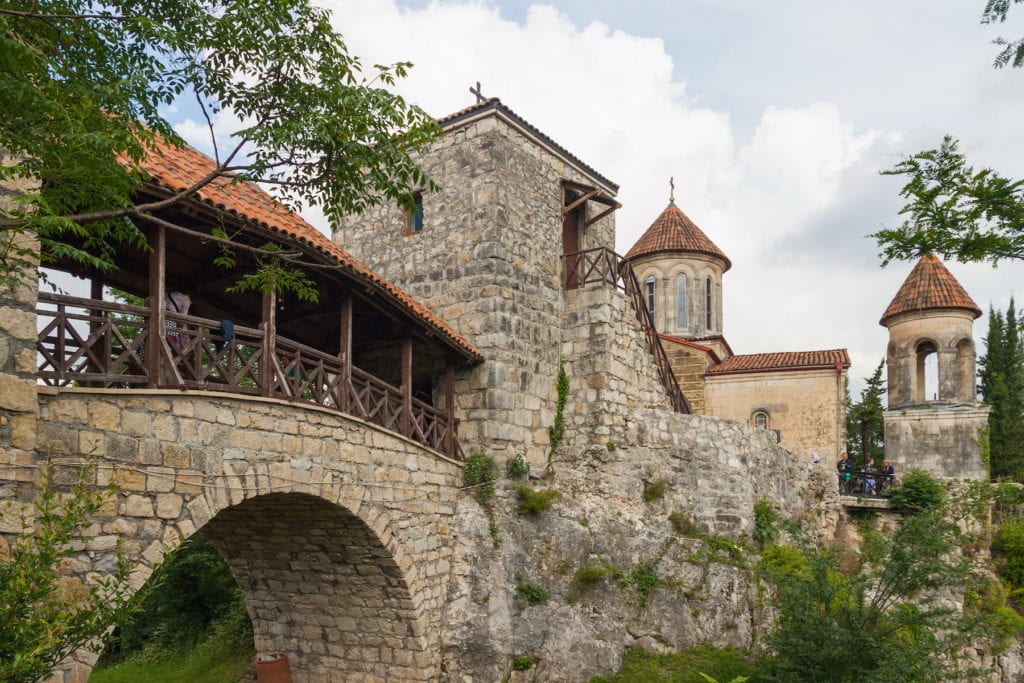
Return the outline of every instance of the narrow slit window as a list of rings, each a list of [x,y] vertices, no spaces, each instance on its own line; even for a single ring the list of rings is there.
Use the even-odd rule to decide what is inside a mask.
[[[677,288],[677,304],[676,325],[678,329],[685,329],[687,323],[686,316],[686,275],[679,275],[676,282]]]
[[[424,220],[424,213],[422,192],[417,191],[413,193],[414,206],[406,215],[407,221],[406,234],[418,234],[423,230]]]
[[[650,317],[653,323],[655,312],[655,276],[649,275],[645,282],[646,288],[647,304]]]
[[[713,330],[713,310],[712,279],[708,276],[705,281],[705,300],[706,326],[707,330]]]

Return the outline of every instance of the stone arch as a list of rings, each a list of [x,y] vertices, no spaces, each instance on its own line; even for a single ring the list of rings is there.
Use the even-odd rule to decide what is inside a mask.
[[[392,680],[427,680],[434,673],[421,666],[427,645],[417,606],[402,568],[382,537],[354,512],[320,497],[303,493],[270,493],[250,498],[221,510],[201,529],[229,565],[244,594],[253,625],[257,652],[288,651],[293,669],[307,677],[316,675],[339,680],[383,679]]]
[[[915,381],[913,396],[916,402],[923,402],[931,400],[928,396],[928,389],[932,389],[932,395],[938,394],[939,386],[939,370],[938,366],[940,345],[930,338],[924,338],[916,340],[913,346],[914,365],[915,369],[914,375]]]
[[[955,377],[956,399],[961,402],[974,402],[976,395],[975,346],[972,338],[966,337],[959,340],[955,346]]]

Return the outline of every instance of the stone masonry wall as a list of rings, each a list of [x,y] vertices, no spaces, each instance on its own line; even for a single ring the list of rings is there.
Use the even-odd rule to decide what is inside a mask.
[[[671,366],[681,389],[688,400],[694,414],[708,414],[705,398],[705,373],[708,363],[708,358],[706,354],[695,349],[689,348],[681,344],[664,341],[662,343]]]
[[[34,271],[27,273],[21,286],[0,288],[0,467],[10,472],[11,476],[0,479],[0,500],[31,500],[35,456],[37,411],[36,380],[37,364],[35,347],[37,334],[35,309],[38,290]],[[8,209],[17,197],[36,190],[38,183],[22,180],[0,183],[0,208]],[[2,534],[17,531],[0,523],[0,555],[4,552],[7,543]],[[11,165],[14,161],[0,151],[0,165]],[[32,241],[24,236],[15,236],[15,240],[30,248]]]
[[[461,481],[461,467],[410,441],[351,417],[286,402],[195,392],[72,390],[41,395],[38,452],[52,458],[55,473],[68,472],[90,455],[98,462],[97,484],[118,481],[118,495],[100,513],[83,552],[76,557],[72,572],[81,579],[110,570],[117,541],[131,561],[140,563],[139,584],[167,548],[203,528],[229,563],[246,597],[259,651],[287,651],[297,683],[435,679],[452,548],[450,526]],[[9,480],[22,470],[3,465],[0,479]],[[92,665],[92,656],[80,655],[80,670]]]
[[[336,229],[334,240],[381,274],[413,294],[480,349],[487,360],[456,386],[462,440],[471,450],[480,448],[502,456],[523,451],[535,465],[545,458],[555,397],[554,388],[562,342],[561,320],[564,309],[561,232],[562,179],[589,182],[569,166],[542,149],[507,124],[492,116],[455,130],[420,155],[419,163],[442,190],[424,195],[424,227],[421,233],[405,236],[405,216],[396,206],[384,206],[355,217]],[[581,247],[614,246],[614,223],[611,215],[585,229]]]
[[[638,411],[653,407],[670,410],[671,406],[631,304],[621,292],[602,284],[594,284],[567,292],[562,351],[570,381],[570,400],[567,406],[566,426],[580,435],[581,441],[602,445],[623,440],[630,431],[635,430]]]
[[[886,412],[884,418],[885,454],[900,473],[913,468],[924,469],[940,477],[988,480],[987,468],[981,457],[980,431],[987,424],[989,407],[980,405],[949,406],[940,404],[926,404]]]

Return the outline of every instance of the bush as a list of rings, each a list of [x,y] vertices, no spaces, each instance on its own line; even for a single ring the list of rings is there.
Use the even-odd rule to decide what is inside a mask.
[[[497,476],[498,469],[494,459],[482,452],[477,451],[470,454],[466,459],[463,470],[464,486],[469,487],[472,494],[480,503],[484,503],[492,497],[494,490],[493,483]]]
[[[558,491],[554,489],[548,489],[536,491],[525,485],[519,485],[517,488],[517,496],[519,500],[517,509],[519,514],[526,515],[524,514],[536,515],[549,509],[554,501],[558,499],[559,495]]]
[[[684,511],[672,511],[668,518],[674,532],[678,535],[688,537],[696,537],[699,532],[696,524],[690,515]]]
[[[522,582],[516,585],[516,594],[518,598],[531,605],[536,605],[548,602],[550,596],[548,591],[538,584],[526,582]]]
[[[524,455],[520,453],[509,459],[506,463],[505,471],[507,476],[518,479],[528,477],[530,472],[529,466],[525,459]]]
[[[778,534],[777,525],[779,518],[778,514],[770,502],[762,498],[755,503],[754,508],[754,524],[753,537],[760,547],[763,547],[774,542]]]
[[[913,514],[937,508],[942,505],[945,500],[945,491],[942,484],[928,472],[920,469],[912,469],[906,473],[901,484],[891,489],[889,497],[893,505],[898,511],[909,514]]]
[[[1024,591],[1024,521],[1016,520],[1002,525],[994,533],[991,546],[992,553],[998,573],[1014,591]]]
[[[645,502],[651,502],[663,498],[666,493],[668,484],[667,480],[664,478],[659,478],[654,481],[645,485],[642,496]]]
[[[746,680],[752,683],[758,683],[763,680],[743,652],[730,647],[720,648],[704,644],[678,653],[659,654],[635,648],[628,649],[624,654],[620,671],[613,675],[601,676],[591,679],[590,683],[636,683],[642,681],[646,683],[708,683],[708,680],[736,682]]]
[[[527,671],[533,668],[534,663],[531,657],[527,656],[522,656],[514,658],[512,665],[512,669],[515,671]]]
[[[581,588],[586,588],[595,585],[608,576],[611,570],[607,566],[597,565],[584,565],[575,572],[573,579],[574,583]]]

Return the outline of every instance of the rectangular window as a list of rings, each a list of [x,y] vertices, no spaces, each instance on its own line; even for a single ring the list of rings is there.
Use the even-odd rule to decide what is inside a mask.
[[[417,191],[413,193],[414,207],[412,210],[408,211],[406,216],[407,220],[406,233],[407,235],[420,233],[423,229],[424,221],[424,214],[422,192]]]

